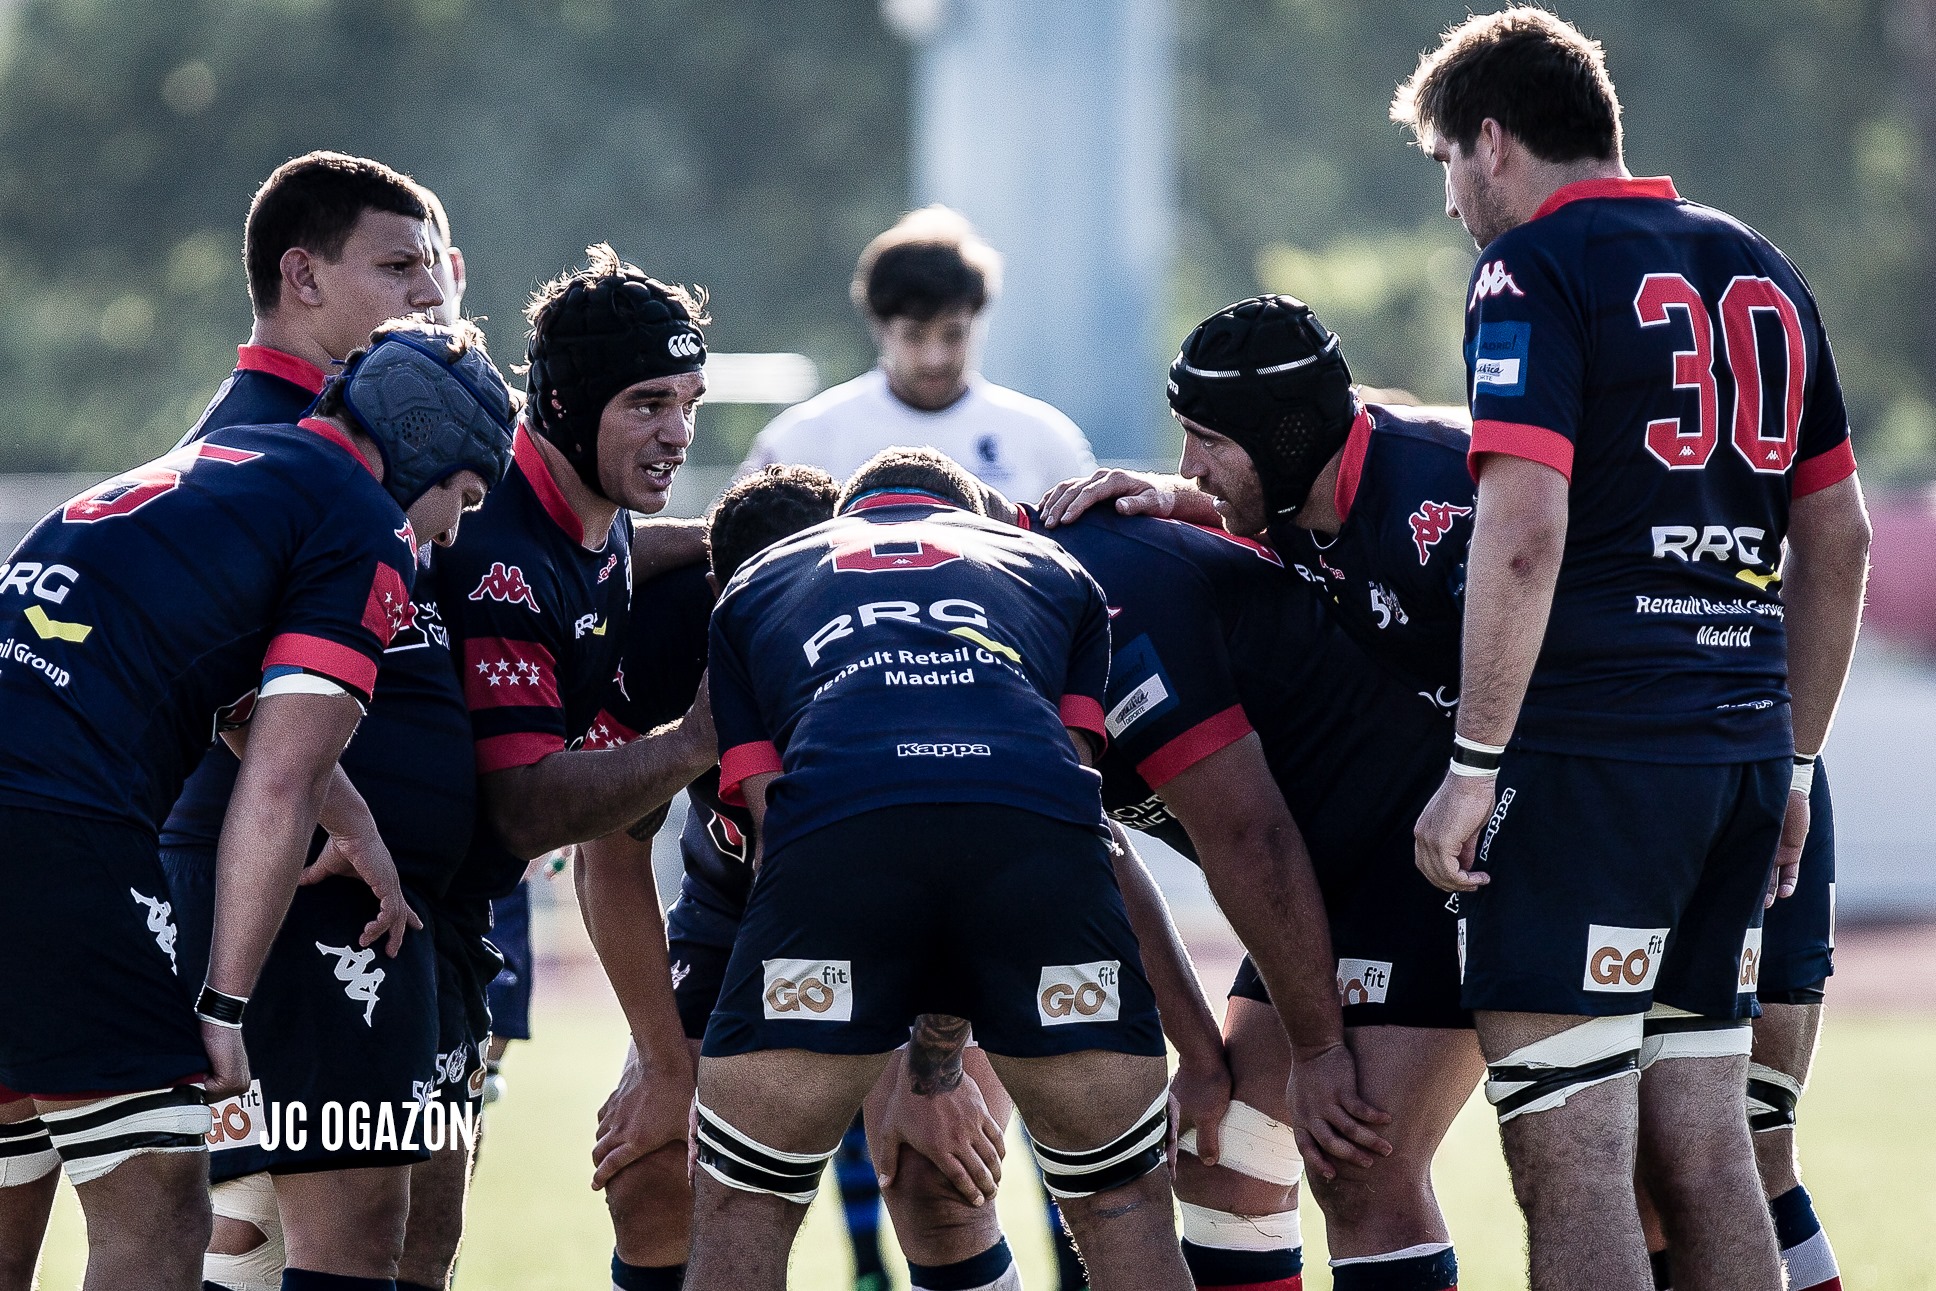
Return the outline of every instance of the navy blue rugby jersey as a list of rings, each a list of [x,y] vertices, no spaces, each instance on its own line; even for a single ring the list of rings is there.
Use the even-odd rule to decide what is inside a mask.
[[[672,570],[639,585],[634,591],[619,689],[607,708],[623,732],[644,732],[680,719],[691,707],[706,669],[710,617],[715,599],[703,563]],[[689,807],[683,851],[688,879],[706,885],[721,906],[740,909],[750,893],[752,819],[744,804],[726,804],[719,795],[719,768],[713,767],[687,787]]]
[[[0,801],[158,827],[195,760],[221,727],[245,723],[263,670],[293,667],[326,675],[368,699],[377,678],[377,659],[409,618],[415,541],[402,514],[340,429],[309,419],[298,426],[228,428],[82,493],[41,521],[15,549],[0,577],[0,727],[17,736],[0,743]]]
[[[470,716],[477,776],[529,765],[563,749],[614,747],[629,737],[603,709],[621,662],[631,585],[630,524],[622,510],[595,549],[585,546],[583,526],[566,501],[536,443],[522,424],[514,436],[514,464],[477,513],[466,518],[454,544],[435,555],[438,602]],[[525,867],[481,821],[451,891],[461,896],[496,899],[513,891]]]
[[[1794,266],[1763,237],[1723,212],[1682,200],[1667,179],[1611,179],[1564,186],[1530,220],[1487,246],[1471,278],[1466,340],[1474,454],[1503,453],[1547,464],[1570,480],[1568,533],[1547,631],[1514,738],[1525,747],[1554,752],[1684,763],[1729,762],[1780,756],[1791,749],[1779,564],[1791,499],[1845,480],[1856,470],[1835,365],[1810,289]]]
[[[1109,602],[1114,653],[1104,717],[1111,742],[1102,762],[1104,803],[1114,820],[1157,836],[1194,858],[1189,838],[1157,794],[1171,779],[1253,731],[1317,866],[1336,872],[1379,843],[1409,835],[1418,812],[1441,780],[1450,751],[1451,723],[1443,711],[1376,664],[1340,629],[1317,590],[1285,571],[1273,550],[1219,530],[1149,517],[1125,517],[1100,507],[1049,533],[1099,581]]]
[[[1109,668],[1109,628],[1103,598],[1093,579],[1054,543],[919,494],[883,492],[846,513],[769,548],[734,575],[713,615],[709,648],[711,701],[720,744],[722,796],[741,802],[740,785],[751,774],[781,772],[769,794],[765,846],[769,853],[821,826],[864,811],[912,803],[987,801],[1101,829],[1099,774],[1081,764],[1064,726],[1103,734],[1102,705]]]
[[[475,790],[468,714],[451,664],[447,635],[439,616],[434,581],[420,559],[409,616],[384,653],[371,706],[340,762],[366,801],[405,883],[420,891],[439,891],[466,853],[474,818]],[[242,346],[237,367],[183,443],[193,442],[224,426],[296,420],[321,388],[325,374],[303,360],[266,347]],[[207,748],[162,828],[162,847],[178,850],[177,863],[199,857],[211,866],[240,762],[219,739]]]
[[[1449,708],[1457,699],[1466,555],[1471,533],[1475,487],[1466,463],[1471,439],[1464,425],[1407,408],[1366,405],[1355,419],[1344,448],[1333,498],[1342,526],[1332,537],[1284,523],[1272,526],[1270,541],[1294,571],[1324,591],[1339,622],[1372,657]]]

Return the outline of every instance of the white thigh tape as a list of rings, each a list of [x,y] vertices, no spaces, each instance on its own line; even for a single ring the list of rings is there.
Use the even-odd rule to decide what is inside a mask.
[[[1042,1173],[1045,1190],[1056,1199],[1080,1199],[1138,1180],[1163,1164],[1168,1130],[1168,1096],[1166,1090],[1131,1127],[1112,1141],[1092,1150],[1076,1151],[1051,1148],[1032,1138],[1033,1151]]]
[[[272,1178],[267,1172],[260,1172],[213,1184],[210,1189],[211,1207],[214,1215],[250,1223],[267,1234],[280,1235],[282,1225]]]
[[[1586,1019],[1572,1027],[1514,1051],[1496,1063],[1489,1064],[1485,1091],[1502,1124],[1516,1116],[1559,1108],[1573,1094],[1595,1085],[1637,1073],[1637,1059],[1642,1039],[1642,1018],[1638,1013]]]
[[[203,1276],[205,1283],[235,1291],[280,1291],[286,1259],[286,1247],[278,1226],[276,1231],[248,1253],[228,1255],[205,1253],[203,1259]],[[223,1185],[217,1185],[210,1193],[218,1193]]]
[[[1433,1242],[1420,1244],[1402,1249],[1370,1256],[1328,1260],[1329,1266],[1334,1269],[1346,1266],[1388,1263],[1431,1256],[1452,1249],[1452,1243]]]
[[[1658,1061],[1687,1058],[1718,1058],[1747,1055],[1751,1052],[1752,1032],[1749,1019],[1719,1019],[1695,1014],[1667,1005],[1655,1005],[1644,1017],[1644,1037],[1638,1066],[1643,1070]]]
[[[721,1184],[739,1190],[773,1195],[801,1205],[809,1204],[817,1192],[822,1170],[838,1149],[838,1145],[822,1153],[791,1153],[768,1147],[737,1131],[703,1104],[697,1104],[697,1151],[699,1166]]]
[[[1796,1107],[1803,1090],[1802,1083],[1786,1073],[1766,1065],[1750,1062],[1746,1085],[1746,1104],[1751,1132],[1762,1133],[1793,1127],[1796,1122]]]
[[[43,1122],[38,1117],[30,1117],[23,1121],[0,1124],[0,1188],[22,1185],[44,1177],[59,1165],[60,1158],[53,1146]]]
[[[1179,1201],[1182,1218],[1182,1237],[1195,1245],[1218,1249],[1244,1251],[1276,1251],[1296,1248],[1302,1245],[1300,1212],[1296,1210],[1261,1216],[1241,1216]]]
[[[1247,1103],[1233,1099],[1221,1124],[1218,1166],[1285,1188],[1297,1184],[1302,1175],[1303,1165],[1292,1127],[1270,1117]],[[1198,1155],[1197,1132],[1194,1127],[1179,1136],[1178,1149]]]
[[[42,1118],[71,1182],[77,1186],[102,1177],[135,1155],[153,1152],[206,1151],[211,1122],[200,1087],[179,1086],[168,1089],[125,1094],[66,1111],[44,1113]]]

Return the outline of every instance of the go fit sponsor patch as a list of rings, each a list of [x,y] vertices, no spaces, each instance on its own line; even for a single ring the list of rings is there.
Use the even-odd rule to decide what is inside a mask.
[[[1590,924],[1588,931],[1586,959],[1582,990],[1593,992],[1618,993],[1644,993],[1654,988],[1669,928],[1633,928]]]
[[[833,961],[813,959],[772,959],[763,961],[763,1010],[766,1019],[832,1022],[850,1022],[853,1010],[853,977],[851,961]]]
[[[1118,1020],[1121,1006],[1121,961],[1099,961],[1085,964],[1044,967],[1041,972],[1037,1001],[1039,1021],[1045,1026]]]

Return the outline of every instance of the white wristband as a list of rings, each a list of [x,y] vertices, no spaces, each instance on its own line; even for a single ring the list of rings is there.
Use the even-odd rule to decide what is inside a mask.
[[[1793,778],[1791,784],[1791,793],[1799,793],[1805,796],[1810,795],[1817,768],[1817,756],[1797,753],[1794,760]]]
[[[1479,778],[1496,779],[1498,772],[1497,767],[1489,768],[1479,768],[1460,763],[1456,759],[1449,762],[1449,769],[1453,775],[1469,778]]]

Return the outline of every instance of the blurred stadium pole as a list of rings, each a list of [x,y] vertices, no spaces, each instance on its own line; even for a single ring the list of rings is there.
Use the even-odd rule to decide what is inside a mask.
[[[994,308],[983,369],[989,378],[1054,403],[1081,425],[1101,459],[1146,459],[1154,454],[1165,414],[1159,373],[1172,339],[1162,335],[1172,222],[1172,0],[882,0],[883,17],[918,47],[912,102],[914,202],[943,202],[965,213],[1007,260],[1003,297]]]

